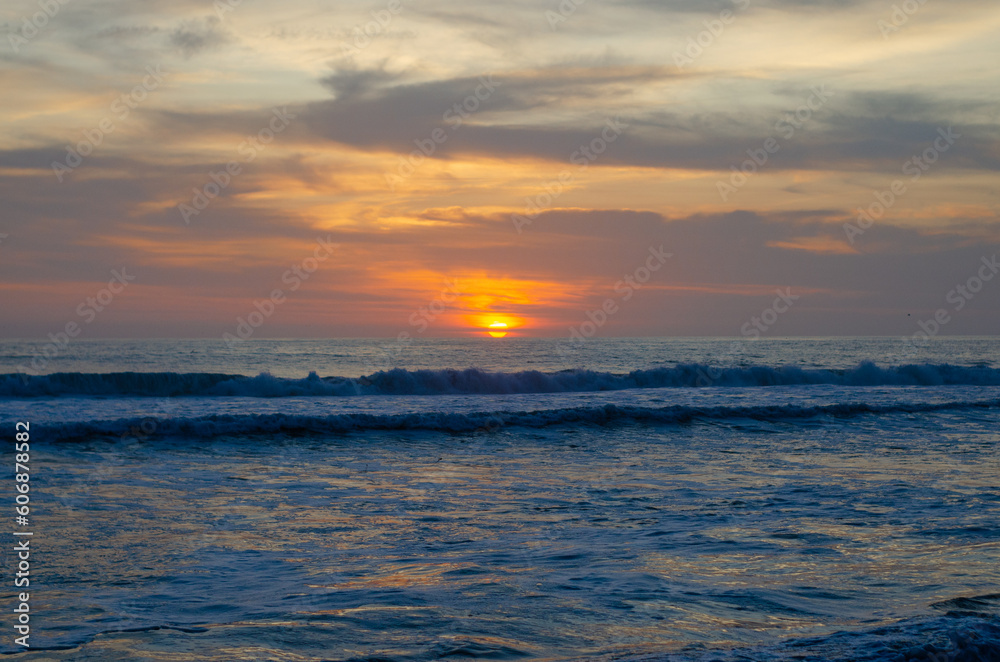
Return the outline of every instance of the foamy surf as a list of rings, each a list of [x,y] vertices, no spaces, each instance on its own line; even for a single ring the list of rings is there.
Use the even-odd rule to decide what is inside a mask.
[[[53,660],[154,658],[169,650],[216,662],[244,659],[422,662],[452,658],[706,662],[823,661],[965,662],[997,659],[998,512],[996,443],[1000,442],[1000,342],[977,339],[936,344],[936,359],[897,366],[874,363],[890,341],[773,341],[752,344],[753,359],[718,368],[716,341],[592,341],[584,368],[560,365],[544,341],[492,345],[443,341],[393,370],[359,372],[376,342],[275,341],[248,346],[231,367],[207,341],[132,343],[130,371],[103,372],[123,350],[115,343],[80,343],[65,369],[34,377],[10,374],[0,378],[0,419],[32,421],[32,502],[53,546],[44,547],[45,613],[33,635],[34,648]],[[23,363],[23,342],[2,365]]]
[[[864,362],[851,369],[809,369],[792,366],[721,367],[705,364],[692,364],[637,370],[622,374],[584,370],[567,370],[556,372],[524,371],[512,373],[487,372],[479,369],[409,370],[400,368],[379,372],[361,378],[321,377],[314,372],[301,379],[275,377],[266,373],[252,377],[241,375],[205,373],[58,373],[47,375],[8,374],[0,376],[0,397],[17,398],[48,396],[148,396],[152,397],[235,396],[270,398],[303,396],[420,395],[553,393],[656,388],[741,387],[764,386],[818,385],[881,386],[1000,385],[1000,369],[939,364],[920,364],[880,367],[871,362]]]
[[[931,403],[901,403],[889,405],[875,405],[863,402],[851,402],[817,406],[751,406],[745,407],[691,406],[638,407],[609,404],[603,406],[523,411],[498,410],[465,412],[436,411],[402,414],[379,414],[357,413],[312,416],[287,414],[214,415],[191,418],[176,417],[164,418],[151,417],[44,424],[36,427],[52,441],[80,439],[132,437],[147,429],[155,430],[156,437],[203,438],[284,434],[333,434],[384,431],[416,431],[450,433],[494,431],[500,428],[543,428],[560,426],[645,424],[650,425],[678,425],[705,422],[735,423],[741,420],[780,422],[820,418],[842,419],[867,415],[924,414],[937,412],[977,410],[986,411],[1000,409],[1000,399]]]

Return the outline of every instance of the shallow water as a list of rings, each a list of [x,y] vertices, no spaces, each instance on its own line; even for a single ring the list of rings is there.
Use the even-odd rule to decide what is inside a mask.
[[[847,628],[866,628],[933,613],[932,603],[985,593],[999,584],[1000,497],[994,455],[1000,413],[989,411],[976,415],[890,415],[790,424],[745,420],[677,426],[591,426],[455,435],[426,433],[217,439],[198,442],[86,442],[45,452],[34,461],[50,470],[41,488],[50,504],[36,524],[45,567],[37,590],[42,594],[47,646],[82,645],[74,653],[114,659],[123,644],[149,659],[172,659],[167,653],[196,650],[200,659],[432,659],[447,654],[498,657],[575,657],[616,651],[671,650],[698,642],[708,646],[761,645],[779,637],[823,635]],[[181,629],[118,632],[161,626]]]
[[[822,362],[820,344],[809,357],[798,340],[784,346],[789,361],[758,365],[706,389],[692,383],[595,391],[586,387],[656,363],[624,364],[618,341],[604,346],[607,374],[563,391],[537,385],[565,385],[572,374],[550,372],[529,379],[481,372],[471,382],[430,376],[436,390],[417,395],[394,392],[416,373],[359,381],[369,392],[302,394],[305,375],[234,382],[237,395],[197,390],[162,398],[162,385],[203,383],[161,359],[147,359],[146,369],[174,376],[119,380],[88,373],[71,379],[40,377],[49,392],[11,391],[0,399],[2,420],[32,420],[33,652],[19,655],[8,638],[0,644],[15,660],[427,660],[449,657],[653,660],[1000,660],[1000,491],[996,450],[1000,435],[1000,386],[994,385],[1000,341],[954,344],[955,368],[928,364],[897,371]],[[834,376],[811,384],[779,368],[807,363]],[[649,344],[689,358],[714,343]],[[504,394],[476,392],[481,383],[506,385]],[[451,354],[453,368],[463,368],[464,345]],[[100,396],[86,393],[92,384],[114,384]],[[13,554],[5,545],[0,562],[10,568]],[[920,374],[917,386],[897,377]],[[869,339],[850,351],[863,356]],[[110,344],[90,353],[111,356]]]

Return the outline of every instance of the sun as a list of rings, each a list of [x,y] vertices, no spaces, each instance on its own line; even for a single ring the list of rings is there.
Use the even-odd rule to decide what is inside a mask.
[[[507,335],[507,330],[508,326],[505,322],[495,321],[487,326],[489,335],[495,338],[501,338]]]

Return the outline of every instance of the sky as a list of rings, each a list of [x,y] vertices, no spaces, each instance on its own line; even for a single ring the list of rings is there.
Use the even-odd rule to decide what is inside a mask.
[[[995,334],[1000,327],[1000,288],[995,257],[1000,251],[1000,4],[959,0],[574,0],[445,2],[437,0],[6,0],[0,17],[0,337],[38,339],[67,332],[79,337],[315,337],[476,336],[497,322],[515,336],[665,336]]]

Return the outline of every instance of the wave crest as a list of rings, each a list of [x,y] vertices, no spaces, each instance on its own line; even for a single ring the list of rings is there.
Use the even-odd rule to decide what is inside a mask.
[[[968,367],[943,364],[917,364],[882,368],[869,361],[850,369],[815,369],[761,366],[721,368],[702,364],[689,364],[640,370],[622,374],[584,370],[568,370],[551,373],[532,371],[496,373],[475,369],[417,370],[393,369],[358,378],[330,377],[321,378],[314,372],[301,379],[279,378],[266,373],[253,377],[240,375],[205,373],[58,373],[40,376],[9,374],[0,376],[0,397],[125,396],[175,397],[184,396],[236,396],[269,398],[304,396],[506,394],[578,392],[670,387],[684,388],[813,385],[881,386],[1000,385],[1000,370],[986,367]]]
[[[658,425],[686,424],[699,421],[744,419],[772,421],[812,418],[823,416],[842,417],[995,408],[1000,407],[1000,400],[914,404],[875,405],[864,403],[847,403],[817,406],[780,405],[774,406],[710,406],[700,407],[681,405],[650,407],[608,405],[531,411],[457,412],[432,412],[396,414],[345,413],[324,416],[281,414],[214,415],[190,418],[135,418],[38,426],[49,438],[62,440],[99,437],[108,438],[127,438],[142,430],[144,436],[196,438],[285,434],[334,434],[371,431],[423,431],[453,433],[488,432],[507,427],[540,428],[559,425],[617,425],[635,423]]]

